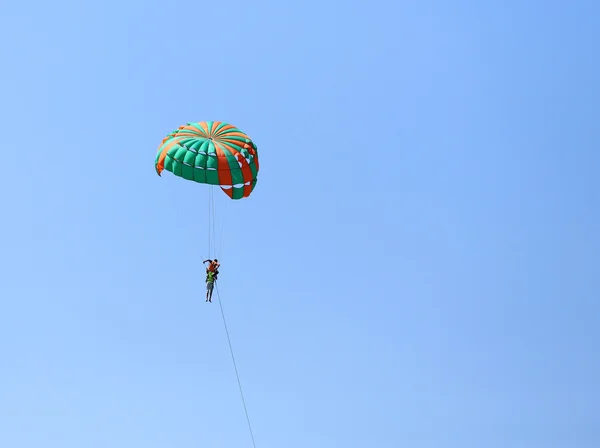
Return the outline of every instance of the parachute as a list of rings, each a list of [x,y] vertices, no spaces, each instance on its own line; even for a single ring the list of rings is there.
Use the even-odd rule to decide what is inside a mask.
[[[156,154],[155,165],[156,172],[160,176],[165,169],[177,176],[188,180],[211,185],[217,185],[232,199],[241,199],[250,196],[256,185],[259,168],[258,152],[257,147],[249,136],[231,124],[219,121],[204,121],[202,122],[190,122],[167,135],[161,143]]]

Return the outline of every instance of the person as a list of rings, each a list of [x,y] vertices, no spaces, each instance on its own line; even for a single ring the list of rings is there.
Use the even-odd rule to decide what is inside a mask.
[[[216,276],[214,271],[209,271],[207,268],[206,283],[206,301],[212,303],[212,294],[214,286],[214,281],[216,280]]]
[[[214,272],[214,280],[217,280],[218,273],[219,273],[218,269],[220,266],[220,264],[217,259],[211,260],[212,259],[208,259],[203,261],[203,264],[209,262],[209,264],[206,270],[207,274],[209,272]]]
[[[206,301],[212,303],[212,294],[214,286],[214,282],[217,280],[218,272],[219,274],[218,268],[221,266],[217,259],[212,260],[208,259],[203,261],[203,264],[208,262],[209,264],[206,270],[206,282],[207,292]]]

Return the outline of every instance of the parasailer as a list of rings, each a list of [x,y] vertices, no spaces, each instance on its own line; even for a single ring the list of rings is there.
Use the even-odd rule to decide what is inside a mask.
[[[212,303],[212,294],[214,286],[214,283],[216,279],[216,275],[215,271],[208,271],[207,269],[206,278],[206,301]]]
[[[203,261],[203,264],[208,262],[209,264],[207,268],[206,267],[206,272],[214,272],[215,274],[215,279],[216,281],[219,272],[218,269],[220,266],[220,264],[217,259],[211,260],[212,259],[208,259]]]
[[[206,270],[206,286],[207,290],[206,295],[206,301],[212,302],[212,292],[214,287],[214,283],[217,279],[219,273],[218,268],[221,266],[217,259],[213,260],[209,259],[203,261],[203,264],[208,262],[209,264]]]

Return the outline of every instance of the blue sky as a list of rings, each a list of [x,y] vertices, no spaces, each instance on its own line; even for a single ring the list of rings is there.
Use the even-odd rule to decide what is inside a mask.
[[[134,1],[94,3],[33,1],[28,3],[6,2],[0,7],[2,72],[0,122],[5,162],[0,184],[4,193],[0,266],[0,446],[13,448],[248,447],[252,446],[217,302],[205,304],[202,260],[208,245],[208,193],[205,187],[153,171],[155,152],[164,135],[187,121],[225,120],[245,130],[258,144],[261,166],[258,184],[251,198],[235,202],[218,193],[220,292],[258,447],[431,448],[597,447],[600,443],[599,331],[600,260],[599,112],[597,2],[517,1],[321,2],[230,1],[225,7],[212,3]]]

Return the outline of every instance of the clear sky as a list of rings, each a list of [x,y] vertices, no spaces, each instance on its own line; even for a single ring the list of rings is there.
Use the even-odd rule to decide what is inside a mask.
[[[600,304],[600,178],[598,2],[440,0],[347,2],[206,2],[156,1],[54,2],[6,0],[0,7],[0,126],[3,154],[0,286],[0,448],[235,448],[252,446],[218,303],[205,303],[202,258],[208,254],[208,189],[154,169],[155,152],[166,133],[189,121],[225,120],[247,132],[258,145],[261,166],[257,188],[249,199],[233,202],[218,190],[220,292],[258,448],[597,448],[600,444]]]

